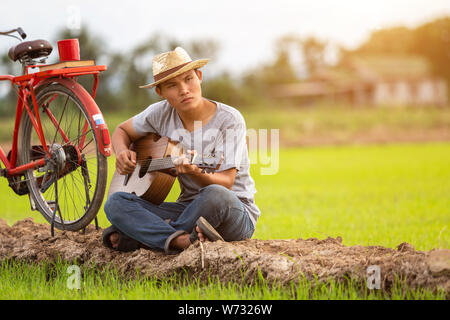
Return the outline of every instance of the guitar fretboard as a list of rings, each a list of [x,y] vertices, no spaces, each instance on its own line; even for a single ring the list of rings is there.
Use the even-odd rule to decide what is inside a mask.
[[[158,158],[145,160],[141,162],[141,165],[144,166],[149,163],[150,163],[148,167],[147,172],[149,172],[167,169],[171,168],[175,168],[171,157],[167,157],[165,158]]]
[[[167,157],[165,158],[161,158],[149,159],[141,161],[140,162],[141,166],[145,166],[146,164],[150,163],[148,167],[147,172],[151,172],[161,170],[172,168],[176,167],[175,166],[173,162],[171,157]],[[202,162],[194,161],[193,165],[194,164],[200,167],[210,167]]]

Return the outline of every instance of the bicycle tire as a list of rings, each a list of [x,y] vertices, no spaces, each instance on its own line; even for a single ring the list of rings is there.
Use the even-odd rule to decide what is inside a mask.
[[[77,231],[83,229],[96,217],[104,198],[107,181],[107,158],[99,152],[99,145],[93,130],[94,126],[85,107],[75,92],[60,84],[54,83],[37,89],[36,98],[45,138],[48,146],[58,154],[60,160],[64,158],[65,167],[70,167],[64,175],[57,178],[59,186],[56,193],[55,185],[51,186],[46,190],[41,190],[45,174],[36,169],[30,169],[25,172],[25,178],[28,189],[37,209],[50,224],[52,220],[57,194],[60,212],[55,215],[54,226],[61,230]],[[32,156],[39,148],[40,142],[27,112],[24,110],[21,120],[20,139],[20,160],[23,165],[33,160]],[[52,121],[45,111],[45,107],[49,109],[54,117],[54,120],[59,119],[58,124],[72,143],[72,131],[76,133],[76,139],[80,143],[82,135],[90,141],[84,146],[84,150],[77,150],[73,144],[66,142],[58,132],[58,128]],[[83,121],[89,125],[86,133],[80,135],[80,125]],[[78,130],[72,130],[72,125],[76,120],[78,116]],[[63,108],[56,102],[60,98],[66,101]],[[67,187],[70,183],[67,178],[70,177],[72,184],[72,190],[68,192]],[[71,105],[73,118],[66,106]],[[87,183],[95,177],[95,182],[87,186]],[[81,166],[79,163],[80,157],[85,157]],[[84,195],[79,189],[84,183]],[[91,166],[94,161],[96,170]],[[91,193],[91,186],[95,187]],[[91,147],[86,149],[91,142]]]

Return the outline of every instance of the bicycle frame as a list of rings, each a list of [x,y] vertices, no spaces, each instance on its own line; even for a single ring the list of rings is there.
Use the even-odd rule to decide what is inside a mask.
[[[94,133],[99,145],[99,151],[106,156],[111,156],[111,144],[108,129],[101,112],[94,100],[96,94],[98,83],[98,76],[99,72],[106,70],[106,66],[102,65],[94,66],[57,69],[33,73],[28,73],[29,69],[39,67],[39,65],[27,66],[25,75],[20,76],[0,75],[0,81],[10,81],[13,88],[16,84],[18,88],[18,100],[16,110],[16,114],[11,153],[9,159],[0,145],[0,159],[5,166],[4,176],[7,177],[19,175],[27,170],[44,166],[46,162],[45,157],[30,162],[16,167],[18,152],[18,137],[21,118],[24,111],[28,113],[34,128],[47,157],[51,155],[44,137],[37,104],[35,92],[39,87],[47,85],[50,83],[58,83],[68,88],[75,93],[85,106],[94,125]],[[91,95],[74,79],[79,76],[91,74],[95,78]],[[57,128],[59,133],[65,141],[69,141],[62,129],[58,126],[56,120],[47,108],[46,113]],[[84,142],[84,137],[88,129],[88,122],[86,121],[83,128],[83,133],[78,147],[83,146]],[[30,106],[28,102],[31,96],[32,106]],[[97,121],[100,116],[102,121]]]

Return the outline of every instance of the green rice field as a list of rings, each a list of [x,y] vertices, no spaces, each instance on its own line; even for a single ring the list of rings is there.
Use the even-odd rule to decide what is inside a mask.
[[[294,148],[280,149],[278,172],[272,175],[260,174],[265,166],[255,163],[251,170],[257,188],[256,201],[262,212],[253,238],[264,239],[311,238],[342,237],[344,245],[379,245],[392,248],[403,242],[408,242],[418,250],[427,250],[450,247],[450,143],[425,143],[421,144],[394,144],[386,145]],[[181,283],[174,279],[156,283],[154,279],[123,280],[112,270],[102,275],[86,270],[83,288],[75,292],[64,287],[66,278],[64,261],[55,267],[55,276],[48,278],[48,265],[36,266],[18,263],[5,262],[0,265],[0,299],[7,299],[85,299],[297,299],[308,298],[329,299],[369,299],[373,298],[410,299],[443,299],[443,295],[426,292],[410,292],[406,294],[401,289],[388,297],[373,295],[351,287],[344,289],[338,283],[309,290],[305,283],[287,288],[270,287],[262,281],[259,286],[249,287],[236,284],[222,284],[213,280],[207,286],[196,283]],[[28,198],[16,196],[9,188],[6,179],[1,179],[0,184],[1,218],[6,220],[10,225],[23,218],[32,217],[38,222],[45,222],[38,212],[30,212]],[[101,228],[110,225],[102,210],[98,215]],[[174,201],[179,191],[177,184],[167,200]],[[114,157],[109,158],[110,178],[114,169]]]

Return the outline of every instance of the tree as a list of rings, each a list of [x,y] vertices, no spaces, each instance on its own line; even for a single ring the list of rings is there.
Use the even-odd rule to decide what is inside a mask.
[[[372,33],[368,41],[362,44],[355,52],[362,53],[391,54],[407,54],[411,53],[414,41],[414,34],[413,30],[402,26],[391,28],[378,30]]]
[[[113,88],[113,83],[117,81],[116,77],[120,77],[119,67],[122,63],[123,59],[121,55],[116,53],[111,53],[104,40],[96,35],[84,25],[79,31],[73,31],[66,28],[59,30],[56,34],[54,43],[62,39],[77,38],[79,42],[80,50],[80,59],[85,60],[94,59],[98,63],[103,63],[107,64],[108,69],[100,74],[99,79],[100,79],[96,95],[96,101],[98,105],[103,111],[116,110],[123,106],[122,101],[117,97],[116,92]],[[89,92],[93,85],[93,77],[89,76],[83,76],[78,78],[78,82],[84,86]],[[54,52],[56,49],[56,55],[58,52],[55,47]]]
[[[321,41],[313,37],[309,37],[300,41],[300,45],[303,53],[304,61],[308,71],[308,75],[311,76],[315,74],[319,69],[325,66],[325,49],[327,45],[327,42]]]
[[[432,70],[434,74],[441,76],[447,79],[447,83],[450,85],[450,17],[442,18],[423,25],[414,30],[414,41],[411,50],[412,52],[426,57],[432,63]]]
[[[17,93],[13,90],[9,81],[3,81],[1,85],[3,86],[7,86],[6,90],[8,90],[6,94],[2,97],[0,97],[0,116],[8,116],[13,115],[16,107]],[[0,59],[0,63],[3,68],[2,74],[16,75],[17,75],[21,72],[21,68],[19,62],[14,62],[9,58],[7,53],[2,55]]]
[[[435,75],[445,78],[450,86],[450,17],[444,17],[424,24],[414,29],[410,29],[403,26],[383,29],[373,33],[367,42],[363,43],[359,48],[353,51],[343,51],[344,56],[362,54],[372,54],[417,55],[422,56],[428,60],[431,66],[431,72]]]
[[[220,47],[219,43],[215,39],[196,40],[194,39],[186,44],[186,49],[190,54],[192,59],[209,58],[213,62],[216,60],[217,54]]]

